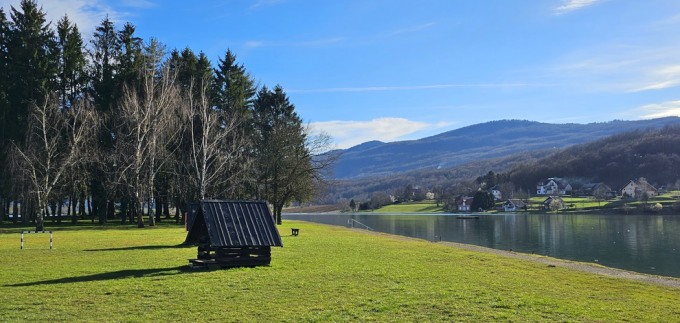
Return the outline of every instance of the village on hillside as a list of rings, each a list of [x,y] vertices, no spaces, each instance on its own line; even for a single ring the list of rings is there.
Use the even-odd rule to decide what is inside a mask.
[[[666,187],[657,188],[652,185],[644,178],[629,181],[623,188],[616,190],[602,182],[582,184],[575,188],[565,179],[553,177],[537,184],[536,195],[530,198],[520,199],[505,199],[497,209],[506,212],[512,212],[532,210],[557,211],[573,209],[588,210],[610,210],[619,209],[625,212],[632,212],[631,207],[646,212],[657,213],[663,210],[665,203],[667,207],[680,207],[678,203],[670,203],[664,199],[657,201],[657,197],[667,192]],[[492,191],[495,196],[500,198],[500,192]]]
[[[643,178],[631,180],[623,187],[615,189],[603,182],[573,183],[564,178],[551,177],[537,183],[535,192],[509,191],[498,184],[486,189],[483,184],[477,191],[470,191],[466,193],[448,194],[441,190],[440,191],[408,186],[404,191],[391,194],[376,192],[367,200],[359,203],[354,200],[341,202],[337,206],[344,211],[368,211],[380,209],[387,206],[402,205],[411,203],[430,204],[436,205],[437,208],[427,208],[431,211],[457,212],[528,212],[539,213],[554,212],[558,213],[573,212],[593,212],[617,214],[653,214],[666,213],[680,210],[680,192],[666,187],[656,187]]]

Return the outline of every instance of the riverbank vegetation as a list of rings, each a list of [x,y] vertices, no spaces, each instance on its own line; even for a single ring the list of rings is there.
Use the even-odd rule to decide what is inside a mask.
[[[272,249],[272,266],[210,271],[190,271],[187,259],[195,256],[196,248],[180,245],[186,235],[182,229],[165,223],[133,231],[134,225],[74,226],[59,225],[54,232],[54,249],[50,251],[45,237],[37,235],[26,236],[26,249],[19,250],[19,226],[0,227],[0,251],[8,261],[0,262],[0,321],[196,321],[200,320],[223,321],[481,321],[663,321],[680,316],[679,290],[637,282],[600,276],[492,254],[474,252],[420,240],[301,222],[286,221],[278,228],[283,234],[283,248]],[[286,235],[292,227],[300,228],[300,235],[296,237]]]

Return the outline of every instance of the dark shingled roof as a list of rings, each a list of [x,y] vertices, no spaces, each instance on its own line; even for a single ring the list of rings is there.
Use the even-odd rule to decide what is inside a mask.
[[[211,245],[218,247],[247,247],[282,246],[282,241],[271,213],[265,201],[233,201],[205,200],[200,202],[197,214],[193,217],[189,232],[186,239],[185,243],[198,243],[201,238],[209,238]]]

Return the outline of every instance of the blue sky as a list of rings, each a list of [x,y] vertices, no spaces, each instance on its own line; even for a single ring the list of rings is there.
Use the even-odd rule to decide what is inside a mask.
[[[286,90],[300,115],[315,129],[330,133],[340,149],[371,140],[390,141],[416,139],[473,124],[500,119],[524,119],[555,123],[583,123],[608,121],[616,119],[634,120],[680,114],[680,0],[496,0],[492,1],[446,0],[403,1],[399,0],[217,0],[195,1],[165,0],[45,0],[39,2],[53,21],[67,12],[87,37],[107,13],[120,28],[127,20],[136,25],[139,37],[155,37],[171,48],[188,48],[205,52],[214,63],[229,47],[259,84],[271,87],[279,83]],[[16,5],[19,0],[0,0],[0,6]]]

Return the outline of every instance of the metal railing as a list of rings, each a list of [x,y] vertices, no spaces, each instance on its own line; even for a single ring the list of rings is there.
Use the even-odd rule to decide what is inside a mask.
[[[363,227],[364,228],[370,231],[374,231],[374,229],[356,220],[352,219],[348,219],[348,226],[352,227],[352,228],[356,227],[353,225],[356,223]]]

